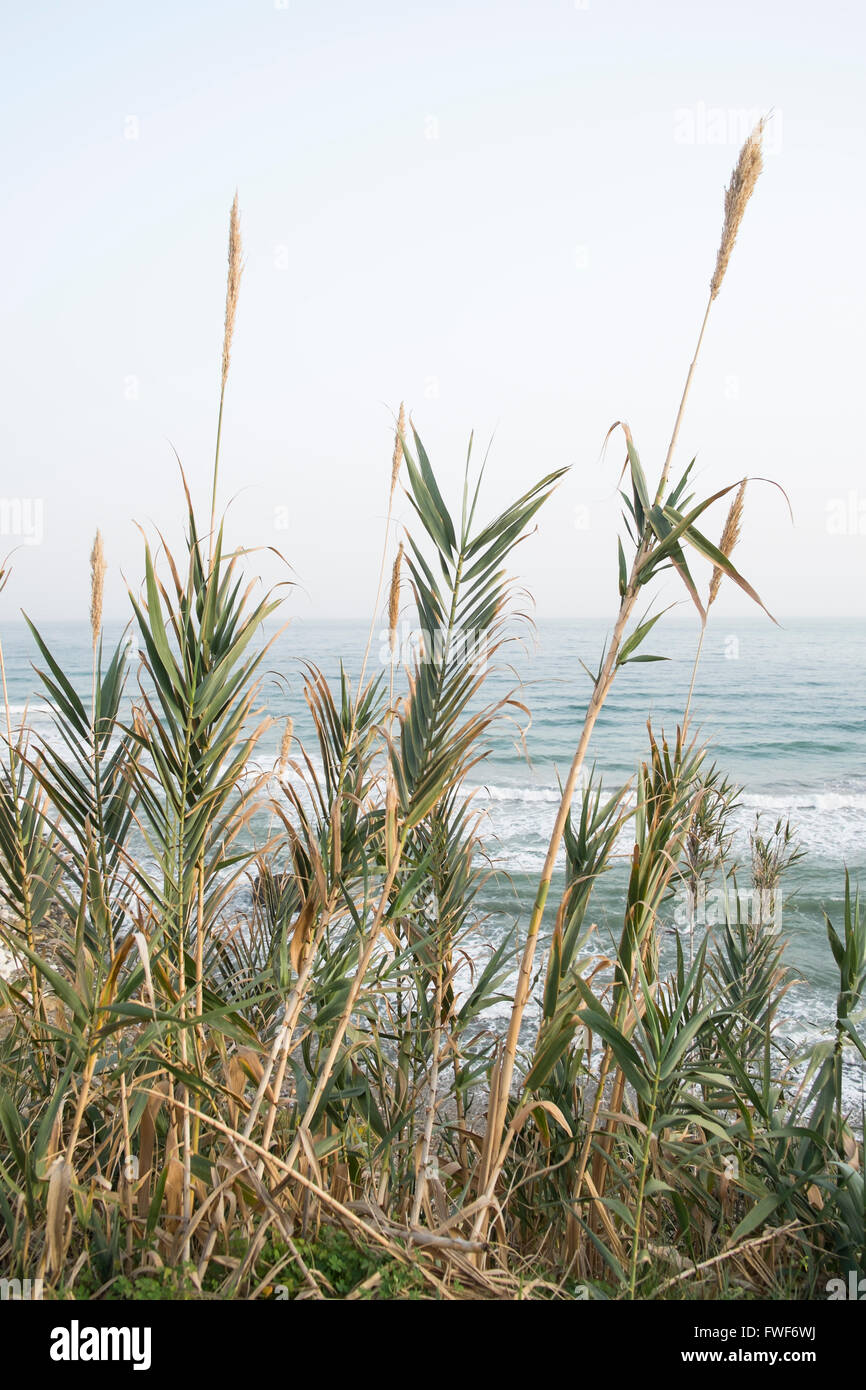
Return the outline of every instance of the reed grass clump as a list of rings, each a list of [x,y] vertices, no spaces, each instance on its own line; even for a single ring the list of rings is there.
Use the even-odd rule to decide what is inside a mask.
[[[125,640],[106,656],[101,641],[104,557],[99,533],[91,555],[93,663],[90,708],[34,626],[37,668],[60,738],[41,741],[7,723],[0,803],[0,1266],[7,1277],[41,1277],[54,1297],[187,1291],[196,1296],[268,1298],[278,1282],[300,1297],[562,1298],[807,1297],[866,1259],[862,1137],[843,1108],[844,1058],[866,1050],[856,1019],[866,984],[866,916],[846,877],[843,918],[824,924],[840,984],[835,1027],[808,1059],[796,1056],[777,1029],[778,1006],[791,982],[782,938],[742,915],[736,875],[779,894],[796,852],[789,826],[756,833],[746,871],[730,858],[733,788],[683,722],[669,737],[648,725],[646,753],[628,784],[603,790],[595,774],[577,791],[592,733],[614,681],[639,659],[662,614],[633,616],[659,570],[674,567],[703,629],[723,577],[761,603],[731,559],[743,518],[745,480],[695,500],[689,467],[671,484],[673,451],[694,361],[656,488],[650,486],[627,425],[616,622],[598,664],[530,917],[492,943],[483,931],[483,887],[497,866],[466,781],[523,695],[496,682],[520,633],[511,555],[561,481],[563,469],[541,478],[496,516],[486,516],[470,450],[460,508],[450,508],[418,432],[398,413],[373,631],[386,616],[392,657],[401,602],[409,596],[425,643],[382,678],[341,671],[336,683],[308,664],[303,689],[315,736],[309,749],[286,722],[274,775],[249,776],[268,717],[262,706],[263,627],[281,596],[252,597],[215,515],[221,420],[241,271],[237,199],[232,207],[220,411],[206,535],[185,478],[187,533],[182,554],[144,550],[142,585],[128,596],[142,654],[133,674]],[[679,885],[723,884],[726,919],[711,933],[690,921],[690,949],[665,966],[660,944]],[[594,892],[624,834],[631,844],[616,941],[604,946],[592,924]],[[734,171],[711,301],[715,297],[760,166],[759,130]],[[402,477],[414,520],[397,545],[385,601],[397,485]],[[718,547],[703,534],[703,513],[737,489]],[[712,567],[706,605],[691,570],[695,555]],[[504,1031],[491,1010],[509,1001]]]

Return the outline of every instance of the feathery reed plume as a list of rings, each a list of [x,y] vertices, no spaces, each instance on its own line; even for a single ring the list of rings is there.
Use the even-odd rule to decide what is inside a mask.
[[[401,542],[394,562],[389,597],[389,642],[391,654],[395,651],[396,645],[399,610],[401,568],[403,555],[403,543]]]
[[[102,624],[104,589],[104,578],[107,567],[104,554],[101,532],[97,529],[90,558],[91,578],[91,598],[90,617],[93,649],[97,647]]]
[[[225,389],[230,362],[231,348],[243,266],[239,216],[238,195],[236,191],[231,209],[230,218],[225,318],[222,358],[221,387],[213,471],[208,568],[212,566],[221,433]]]
[[[668,482],[672,460],[696,365],[713,302],[719,293],[745,210],[763,166],[762,141],[764,122],[762,118],[743,145],[725,195],[725,216],[721,240],[709,295],[693,358],[688,372],[673,431],[655,497],[656,505],[660,502]]]
[[[718,548],[726,558],[730,556],[739,539],[747,479],[741,482],[728,514]],[[721,566],[717,565],[713,569],[710,583],[707,609],[714,603],[720,589],[723,572]]]
[[[293,734],[293,720],[291,716],[287,718],[280,746],[278,764],[278,779],[282,781],[285,775]]]
[[[396,486],[403,455],[402,437],[405,431],[405,416],[404,403],[401,402],[396,429],[392,463],[391,492],[392,498]]]
[[[228,255],[228,265],[221,384],[224,389],[230,363],[230,356],[239,292],[240,282],[243,269],[238,200],[237,191],[231,207]]]
[[[763,118],[758,123],[745,142],[742,148],[725,195],[725,220],[715,268],[711,283],[711,301],[718,295],[745,210],[763,167],[762,142],[764,123]]]

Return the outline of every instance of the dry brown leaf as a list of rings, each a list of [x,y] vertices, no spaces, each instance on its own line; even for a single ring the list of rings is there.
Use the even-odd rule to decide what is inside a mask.
[[[315,915],[315,899],[311,896],[304,904],[294,924],[292,937],[290,945],[290,957],[292,966],[296,974],[299,974],[303,957],[310,940],[312,926]]]
[[[60,1271],[65,1253],[67,1204],[71,1187],[73,1172],[71,1164],[60,1154],[52,1163],[49,1172],[49,1182],[46,1209],[46,1229],[48,1248],[48,1264],[50,1272],[55,1274]]]

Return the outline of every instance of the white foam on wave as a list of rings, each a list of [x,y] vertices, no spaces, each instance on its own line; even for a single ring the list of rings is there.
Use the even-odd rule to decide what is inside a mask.
[[[866,859],[866,794],[852,790],[806,790],[796,792],[745,795],[731,814],[731,826],[735,833],[735,851],[741,855],[747,851],[749,833],[754,829],[756,815],[760,816],[764,835],[775,820],[789,818],[794,835],[801,848],[812,857],[839,863]],[[486,812],[486,833],[503,868],[516,872],[533,872],[543,863],[552,824],[551,807],[559,802],[560,790],[550,787],[519,788],[493,785],[476,792],[478,803]],[[614,852],[630,851],[634,827],[629,819],[617,839]],[[624,804],[634,804],[633,797]]]
[[[782,814],[793,813],[799,810],[810,810],[822,812],[847,811],[866,812],[866,793],[848,792],[805,791],[797,793],[785,793],[773,795],[744,794],[739,804],[744,808],[770,812],[775,811]]]
[[[494,784],[467,787],[467,794],[480,801],[539,803],[558,803],[561,796],[560,789],[545,787],[528,787],[498,786]]]
[[[807,789],[803,791],[768,794],[756,793],[744,793],[739,800],[739,807],[761,811],[777,811],[781,812],[810,809],[828,812],[841,810],[866,811],[866,792],[814,790]],[[466,788],[467,792],[481,800],[527,802],[560,802],[561,790],[555,786],[535,786],[525,787],[488,783]],[[579,787],[574,798],[579,799],[581,792]]]

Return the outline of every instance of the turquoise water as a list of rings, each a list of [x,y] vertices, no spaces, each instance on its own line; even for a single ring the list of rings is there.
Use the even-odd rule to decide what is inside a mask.
[[[824,911],[840,924],[845,865],[866,884],[866,623],[788,620],[780,629],[758,617],[709,628],[693,700],[693,727],[709,745],[709,756],[744,790],[736,823],[735,853],[743,860],[757,813],[766,831],[788,814],[805,857],[788,873],[782,926],[789,939],[788,959],[801,979],[786,1002],[786,1023],[793,1040],[810,1041],[830,1026],[837,983],[823,920]],[[526,920],[558,800],[557,776],[565,777],[582,721],[590,683],[579,661],[596,668],[607,629],[601,622],[539,623],[534,635],[508,649],[509,670],[490,677],[489,695],[515,688],[532,715],[523,750],[518,746],[525,715],[499,729],[486,762],[469,776],[484,817],[485,844],[500,873],[484,889],[482,934],[495,941],[509,922]],[[629,779],[647,748],[646,719],[652,717],[654,731],[673,733],[686,699],[696,642],[696,624],[662,619],[644,649],[667,654],[670,661],[630,666],[621,671],[594,733],[590,757],[611,789]],[[265,737],[256,760],[265,768],[274,765],[284,715],[293,714],[297,736],[308,737],[312,728],[304,701],[301,661],[312,660],[333,678],[342,658],[350,675],[359,670],[368,634],[363,623],[293,621],[267,656],[263,702],[279,722]],[[30,700],[29,724],[50,737],[50,721],[31,668],[33,644],[22,624],[7,624],[3,634],[10,702],[18,712]],[[61,663],[84,694],[89,688],[89,632],[83,624],[48,624],[42,629]],[[599,886],[591,913],[603,939],[619,932],[625,859]],[[382,633],[375,631],[369,672],[378,671]],[[627,836],[619,847],[624,857],[629,848]]]

